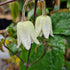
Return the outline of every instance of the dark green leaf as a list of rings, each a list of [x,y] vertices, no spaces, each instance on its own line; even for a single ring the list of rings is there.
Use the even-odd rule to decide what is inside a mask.
[[[53,25],[53,30],[54,34],[61,34],[66,35],[70,35],[70,13],[64,12],[59,12],[61,13],[56,13],[51,16]]]
[[[48,40],[49,41],[49,44],[52,44],[53,47],[53,50],[51,52],[47,52],[46,55],[43,57],[43,59],[40,60],[39,62],[38,62],[31,67],[28,70],[62,70],[62,67],[64,66],[64,52],[65,52],[65,45],[64,45],[64,39],[58,36],[55,36],[54,38],[50,38],[50,40]],[[37,46],[35,44],[32,45],[32,49],[31,50],[30,60],[29,63],[31,63],[33,62],[36,60],[43,54],[44,51],[44,46],[42,45],[42,46],[40,46],[37,48],[37,53],[35,53],[35,47]],[[24,60],[27,59],[26,57],[27,57],[27,52],[26,53],[23,51],[23,54],[21,54],[23,60],[24,59]],[[23,70],[24,69],[25,70],[25,66],[23,65],[23,63],[21,63],[21,69],[20,70]],[[25,54],[24,53],[25,53]],[[23,54],[24,54],[24,55]]]

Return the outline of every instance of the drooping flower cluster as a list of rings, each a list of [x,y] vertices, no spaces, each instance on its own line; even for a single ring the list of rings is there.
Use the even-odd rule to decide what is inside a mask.
[[[40,36],[44,35],[45,38],[49,38],[49,35],[53,36],[52,27],[52,22],[50,17],[45,15],[45,0],[42,0],[42,15],[38,17],[37,17],[35,25],[35,30],[33,24],[31,21],[19,22],[17,25],[17,36],[18,44],[17,49],[19,47],[21,43],[22,43],[27,50],[29,50],[31,47],[31,43],[35,42],[36,44],[40,44],[38,40],[37,39],[38,36]],[[22,13],[23,14],[22,17],[22,21],[24,19],[25,15],[24,16],[25,12],[25,5],[24,5]]]
[[[53,36],[52,28],[52,24],[51,19],[49,16],[40,16],[38,17],[37,17],[35,26],[35,30],[33,24],[33,23],[29,21],[21,22],[20,21],[17,25],[17,39],[18,37],[17,41],[18,39],[18,44],[17,48],[19,48],[20,44],[22,43],[27,50],[29,50],[31,46],[31,43],[36,42],[34,43],[39,44],[39,41],[37,39],[38,36],[42,36],[43,33],[45,38],[49,38],[49,35]]]

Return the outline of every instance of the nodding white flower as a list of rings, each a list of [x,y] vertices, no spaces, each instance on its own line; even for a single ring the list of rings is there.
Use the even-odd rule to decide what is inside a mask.
[[[34,43],[39,44],[39,42],[36,37],[37,37],[36,33],[34,29],[33,23],[29,21],[24,21],[26,22],[19,22],[17,25],[17,38],[18,44],[17,48],[19,48],[20,44],[22,43],[27,50],[29,50],[31,46],[31,43],[36,42]]]
[[[42,16],[44,15],[37,17],[36,21],[35,28],[37,35],[38,36],[42,36],[43,33],[44,35],[45,38],[49,38],[49,35],[53,36],[52,27],[52,22],[50,17],[48,16]]]
[[[2,45],[2,47],[4,51],[3,53],[0,49],[0,59],[6,59],[10,58],[10,56],[7,49]],[[0,42],[2,38],[3,40],[4,38],[1,34],[0,37]]]

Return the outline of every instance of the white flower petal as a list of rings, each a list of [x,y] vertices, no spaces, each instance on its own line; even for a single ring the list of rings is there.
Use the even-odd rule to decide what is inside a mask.
[[[41,20],[41,16],[40,16],[38,17],[37,17],[35,25],[35,30],[37,34],[38,37],[40,33],[42,28]]]
[[[49,38],[49,36],[51,29],[51,20],[49,16],[45,16],[43,20],[44,20],[43,24],[43,28],[42,31],[43,29],[43,33],[45,37],[45,38]]]
[[[19,31],[20,41],[21,39],[22,43],[27,50],[29,50],[31,46],[31,42],[29,34],[27,30],[27,28],[26,23],[24,26],[24,23],[21,23],[22,26]]]
[[[36,37],[37,37],[37,35],[34,28],[33,23],[29,21],[26,21],[27,23],[28,28],[27,26],[28,29],[27,29],[29,33],[31,38],[31,42],[33,43],[34,42],[37,44],[39,44],[39,42]]]
[[[34,32],[32,33],[31,34],[32,41],[36,43],[36,44],[40,44],[36,37],[36,34]]]
[[[36,33],[34,28],[33,23],[30,23],[31,30],[30,35],[31,35],[31,39],[32,43],[35,42],[37,44],[39,44],[39,41],[37,39],[37,33]]]
[[[50,34],[53,38],[54,37],[52,29],[52,25],[51,27]]]
[[[44,36],[46,37],[44,38],[49,38],[50,29],[49,24],[44,23],[42,28]]]
[[[20,35],[19,34],[19,30],[17,30],[17,41],[18,43],[17,47],[18,49],[21,43]]]
[[[27,33],[23,32],[22,33],[21,35],[20,33],[21,40],[24,46],[27,50],[29,50],[31,46],[31,41],[30,37]]]

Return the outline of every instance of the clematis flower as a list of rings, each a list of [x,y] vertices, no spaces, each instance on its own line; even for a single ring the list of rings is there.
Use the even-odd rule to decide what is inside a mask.
[[[48,16],[42,16],[44,15],[37,17],[35,26],[35,30],[37,34],[37,36],[42,36],[43,33],[44,35],[45,38],[49,38],[49,35],[53,36],[52,27],[52,22],[50,17]]]
[[[0,59],[6,59],[10,58],[10,56],[7,49],[2,45],[2,47],[4,51],[3,53],[0,49]],[[4,38],[1,34],[0,37],[0,42],[2,38],[3,40]]]
[[[24,21],[26,22],[19,22],[17,25],[17,38],[18,44],[17,48],[19,48],[20,44],[22,43],[27,50],[29,50],[31,46],[31,43],[36,42],[34,43],[39,44],[39,42],[36,37],[37,37],[36,33],[34,29],[33,23],[29,21]]]

